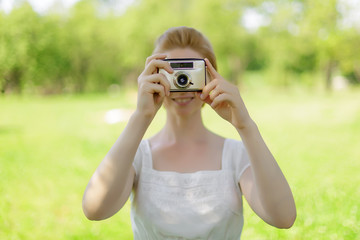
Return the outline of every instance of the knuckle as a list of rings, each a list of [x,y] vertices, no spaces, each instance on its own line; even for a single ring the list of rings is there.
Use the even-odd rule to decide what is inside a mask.
[[[150,75],[151,81],[154,82],[158,83],[161,79],[160,75],[158,74],[160,73],[152,73],[154,74]]]
[[[140,75],[137,80],[137,81],[139,85],[142,81],[143,83],[143,77],[144,76]]]
[[[154,65],[154,63],[155,59],[149,59],[148,65]]]
[[[150,55],[152,56],[148,56],[146,59],[146,61],[151,61],[154,57],[154,55]]]
[[[157,59],[153,59],[151,62],[151,63],[153,67],[162,68],[163,66],[163,61]]]
[[[148,65],[151,61],[153,58],[153,56],[150,56],[146,58],[145,64]]]

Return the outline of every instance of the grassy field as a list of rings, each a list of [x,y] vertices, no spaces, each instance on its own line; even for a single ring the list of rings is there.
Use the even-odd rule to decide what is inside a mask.
[[[132,239],[132,234],[129,215],[129,203],[112,218],[101,222],[91,222],[84,217],[81,207],[82,194],[91,175],[124,127],[125,121],[111,125],[105,123],[104,118],[107,111],[111,109],[134,109],[136,100],[136,92],[126,92],[118,96],[98,95],[44,97],[0,97],[0,239],[82,239]],[[265,224],[253,213],[245,202],[245,223],[242,239],[360,239],[360,89],[330,94],[301,91],[269,90],[260,92],[254,91],[245,91],[243,96],[250,112],[257,123],[264,137],[284,172],[292,188],[296,200],[298,215],[295,225],[290,230],[279,230]],[[205,125],[223,136],[239,139],[232,127],[221,119],[209,108],[205,106],[204,113]],[[146,138],[160,129],[164,121],[164,110],[162,109],[146,134]]]

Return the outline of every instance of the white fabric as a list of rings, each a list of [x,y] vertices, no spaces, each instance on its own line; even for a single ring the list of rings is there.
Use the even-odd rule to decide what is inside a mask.
[[[153,169],[151,150],[148,140],[143,140],[138,149],[133,163],[136,173],[133,191],[131,195],[131,220],[135,240],[185,239],[239,240],[242,230],[243,222],[242,194],[238,182],[245,169],[250,165],[248,156],[242,142],[230,139],[225,139],[222,156],[222,170],[210,171],[200,171],[192,173],[181,173],[166,171],[160,171]]]

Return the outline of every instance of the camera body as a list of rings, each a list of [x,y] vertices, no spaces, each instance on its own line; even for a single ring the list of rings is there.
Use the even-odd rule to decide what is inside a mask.
[[[163,59],[169,62],[174,71],[171,75],[165,69],[160,69],[159,72],[165,75],[168,80],[170,84],[170,92],[201,92],[203,88],[207,82],[207,74],[205,61],[204,59],[186,58],[181,59]]]

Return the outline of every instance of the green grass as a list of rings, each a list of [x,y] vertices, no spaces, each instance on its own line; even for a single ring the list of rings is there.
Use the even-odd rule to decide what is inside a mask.
[[[99,222],[91,222],[84,217],[81,207],[82,194],[91,175],[124,127],[124,122],[112,125],[104,124],[104,115],[107,110],[117,108],[133,109],[136,104],[136,93],[128,92],[116,97],[96,95],[44,97],[0,97],[0,239],[132,239],[132,234],[129,213],[129,203],[112,218]],[[290,230],[280,230],[267,225],[254,214],[245,202],[245,223],[242,239],[360,239],[360,90],[350,90],[346,92],[329,94],[299,91],[272,90],[260,91],[248,90],[243,94],[244,100],[270,148],[277,159],[291,186],[296,200],[298,216],[295,224]],[[214,131],[226,137],[239,138],[231,126],[218,117],[207,105],[204,110],[204,123]],[[164,110],[162,109],[146,134],[146,138],[161,128],[165,119]]]

